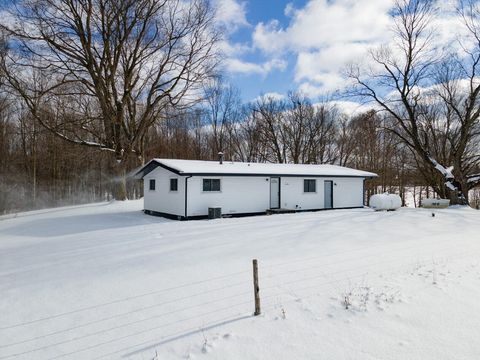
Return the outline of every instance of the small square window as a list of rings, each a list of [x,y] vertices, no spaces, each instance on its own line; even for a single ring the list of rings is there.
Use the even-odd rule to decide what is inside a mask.
[[[304,191],[305,193],[312,192],[316,192],[316,180],[314,179],[304,179]]]
[[[207,191],[205,192],[212,191],[220,191],[220,179],[203,179],[203,191]]]
[[[150,179],[149,182],[149,190],[153,190],[154,192],[155,188],[155,179]]]
[[[178,180],[179,179],[174,178],[170,179],[170,191],[178,191]]]

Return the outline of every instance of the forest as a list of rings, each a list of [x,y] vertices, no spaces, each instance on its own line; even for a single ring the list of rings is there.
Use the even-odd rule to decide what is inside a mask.
[[[398,0],[391,13],[393,45],[372,49],[364,62],[349,65],[345,70],[346,89],[338,96],[370,105],[369,111],[348,113],[329,96],[314,98],[294,90],[282,98],[267,95],[245,102],[222,68],[224,57],[219,47],[223,32],[215,20],[215,9],[207,0],[25,0],[5,7],[0,25],[0,214],[51,207],[100,201],[134,199],[142,196],[142,183],[133,176],[137,168],[153,157],[216,160],[221,151],[227,161],[324,164],[335,164],[375,172],[379,177],[366,183],[367,196],[384,191],[399,193],[403,201],[412,196],[416,205],[421,197],[436,196],[450,199],[452,204],[479,205],[480,165],[480,78],[480,10],[475,1],[463,1],[457,10],[458,21],[462,24],[455,44],[438,45],[435,39],[435,18],[442,15],[431,0]]]

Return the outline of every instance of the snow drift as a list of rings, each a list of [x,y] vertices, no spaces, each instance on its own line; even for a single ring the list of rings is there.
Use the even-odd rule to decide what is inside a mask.
[[[477,359],[480,352],[480,325],[479,297],[480,212],[469,208],[437,209],[433,218],[430,210],[402,208],[395,213],[358,209],[185,222],[180,222],[144,215],[142,201],[126,201],[38,211],[0,218],[0,360],[104,359],[155,360],[194,359],[198,360],[305,359],[371,360],[376,359],[403,360],[426,360]],[[258,260],[262,315],[253,317],[252,261],[255,256]]]

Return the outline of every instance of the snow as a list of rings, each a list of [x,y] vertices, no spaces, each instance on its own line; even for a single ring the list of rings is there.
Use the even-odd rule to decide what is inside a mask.
[[[334,165],[322,164],[323,165],[303,164],[286,164],[264,163],[257,163],[235,162],[225,161],[221,164],[217,161],[184,160],[172,159],[152,159],[144,168],[148,167],[150,163],[155,162],[162,164],[179,172],[186,175],[195,174],[246,174],[269,175],[330,176],[376,177],[377,175],[373,173]]]
[[[430,160],[433,164],[436,169],[447,179],[454,179],[453,171],[454,167],[452,166],[446,168],[431,157],[430,156]]]
[[[446,183],[445,181],[446,188],[447,186],[450,190],[454,191],[457,190],[456,186],[454,186],[452,182],[448,181]]]
[[[470,183],[476,183],[480,181],[480,174],[473,174],[475,175],[468,176],[467,182]]]
[[[430,156],[430,160],[436,169],[444,176],[447,181],[444,183],[446,187],[452,191],[458,190],[457,189],[457,187],[453,184],[452,180],[455,178],[453,174],[454,167],[452,166],[446,168],[431,157]]]
[[[394,212],[375,212],[370,209],[343,210],[198,221],[180,222],[144,215],[141,200],[45,210],[0,218],[0,359],[378,359],[474,359],[480,352],[480,311],[479,212],[465,207],[437,210],[433,218],[431,210],[403,208]],[[254,318],[251,261],[258,258],[262,315]]]

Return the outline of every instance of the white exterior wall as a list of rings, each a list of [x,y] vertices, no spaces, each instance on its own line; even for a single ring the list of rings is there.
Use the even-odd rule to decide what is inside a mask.
[[[355,207],[360,207],[364,206],[363,189],[364,191],[363,184],[364,178],[333,178],[334,183],[333,190],[333,204],[334,208]]]
[[[285,177],[281,179],[281,208],[303,210],[320,209],[324,207],[324,199],[323,178],[307,178]],[[316,179],[316,192],[312,193],[304,193],[304,179]]]
[[[196,176],[188,179],[188,203],[187,208],[188,216],[203,216],[208,215],[208,207],[222,207],[222,214],[234,214],[260,212],[265,212],[270,206],[270,186],[269,177],[228,176],[220,177],[212,176],[198,177]],[[220,179],[221,185],[221,192],[203,192],[203,178]]]
[[[187,216],[207,216],[209,207],[222,207],[222,214],[234,214],[264,212],[270,208],[270,177],[242,176],[195,176],[188,179]],[[307,210],[320,209],[324,208],[324,181],[329,180],[333,181],[333,208],[358,207],[363,207],[363,178],[343,178],[281,177],[281,208],[290,209]],[[144,208],[148,210],[180,216],[185,216],[185,185],[186,177],[177,175],[165,169],[158,167],[144,177]],[[217,192],[203,192],[203,178],[221,179],[221,190]],[[304,193],[304,179],[316,179],[316,193]],[[170,178],[178,178],[178,192],[170,192]],[[149,190],[149,179],[156,179],[156,191]]]
[[[185,177],[177,175],[161,167],[158,167],[144,177],[144,209],[164,213],[181,216],[185,215],[184,207],[185,201]],[[178,191],[170,191],[170,178],[178,178]],[[156,185],[155,190],[149,190],[150,179],[156,179]]]
[[[188,216],[203,216],[208,215],[208,207],[222,207],[222,214],[234,214],[258,212],[263,212],[270,208],[270,184],[269,177],[239,177],[235,176],[213,177],[206,176],[188,178]],[[363,178],[307,178],[316,180],[316,193],[304,193],[304,177],[282,177],[281,182],[281,207],[287,209],[310,210],[324,208],[324,180],[333,180],[333,208],[350,207],[363,207]],[[221,179],[221,192],[203,192],[203,178],[210,178]]]
[[[284,177],[281,181],[281,207],[288,209],[311,210],[324,208],[324,181],[333,181],[333,208],[354,207],[363,207],[363,178],[324,178],[304,177],[300,178],[294,177]],[[304,179],[316,179],[316,192],[312,193],[304,193]]]

